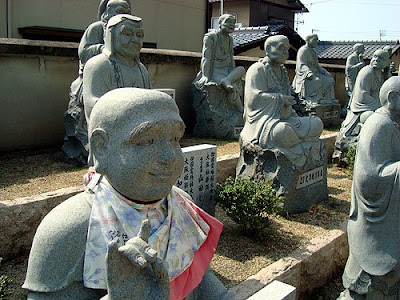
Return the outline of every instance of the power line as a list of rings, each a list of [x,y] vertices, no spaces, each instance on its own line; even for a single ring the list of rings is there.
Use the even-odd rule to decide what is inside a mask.
[[[335,3],[342,4],[361,5],[370,5],[389,6],[400,6],[400,4],[398,3],[386,3],[368,2],[351,2],[339,1],[335,1]],[[323,0],[321,1],[308,3],[304,3],[305,6],[311,6],[316,4],[320,4],[332,1],[334,0]]]

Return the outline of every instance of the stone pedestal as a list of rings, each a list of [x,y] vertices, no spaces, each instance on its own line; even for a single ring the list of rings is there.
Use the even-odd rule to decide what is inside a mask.
[[[327,168],[326,151],[324,142],[320,140],[320,152],[319,159],[316,160],[311,153],[308,153],[306,163],[300,168],[295,165],[281,153],[254,147],[241,147],[241,152],[237,168],[237,176],[239,176],[261,180],[269,179],[273,181],[277,190],[277,196],[282,195],[286,197],[284,204],[284,209],[289,213],[299,213],[307,211],[312,205],[328,198],[327,179]]]
[[[182,173],[175,185],[189,194],[192,198],[194,203],[211,215],[215,215],[215,204],[214,193],[216,184],[217,168],[216,160],[217,154],[217,146],[205,144],[181,148],[184,156],[184,168]]]
[[[201,137],[224,138],[235,138],[235,127],[242,126],[244,125],[243,118],[243,87],[233,93],[227,93],[222,87],[215,84],[208,84],[200,88],[193,84],[192,83],[193,99],[193,106],[196,112],[196,123],[193,130],[193,135]]]
[[[306,101],[302,101],[304,102],[305,114],[308,115],[315,115],[319,117],[323,122],[325,128],[328,127],[335,126],[341,124],[342,120],[340,118],[341,108],[340,104],[321,104],[311,103]]]

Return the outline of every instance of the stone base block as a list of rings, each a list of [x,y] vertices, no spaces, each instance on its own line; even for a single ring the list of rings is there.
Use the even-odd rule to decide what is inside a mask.
[[[295,300],[296,298],[296,288],[292,286],[276,280],[275,280],[269,284],[261,290],[252,296],[247,299],[250,300],[263,300],[267,299],[272,300]]]
[[[269,179],[273,181],[277,190],[277,195],[285,195],[284,210],[291,214],[305,212],[313,205],[328,198],[327,179],[327,164],[325,143],[321,142],[320,159],[316,160],[310,153],[307,157],[306,163],[300,168],[295,165],[287,158],[282,153],[265,150],[245,148],[241,147],[241,152],[237,168],[237,176],[239,176],[261,180]]]
[[[239,126],[243,126],[243,112],[242,95],[227,95],[227,92],[217,85],[209,85],[201,89],[192,84],[193,98],[193,106],[196,112],[196,123],[193,130],[193,135],[201,137],[222,138],[235,138],[235,127]],[[236,96],[230,100],[231,97]]]
[[[306,107],[306,111],[308,111],[310,116],[311,115],[315,115],[319,117],[323,122],[324,123],[324,127],[328,127],[335,126],[341,124],[342,120],[340,118],[341,107],[340,104],[307,104]]]

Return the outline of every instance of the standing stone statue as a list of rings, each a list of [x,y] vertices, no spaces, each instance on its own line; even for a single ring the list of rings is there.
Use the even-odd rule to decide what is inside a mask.
[[[123,88],[108,92],[98,100],[91,113],[89,121],[90,159],[99,173],[93,176],[85,191],[65,201],[50,212],[43,220],[38,228],[32,245],[24,288],[29,290],[28,299],[125,300],[166,299],[183,300],[235,299],[212,273],[208,266],[215,252],[222,228],[222,224],[192,203],[187,193],[173,186],[182,171],[184,163],[179,141],[183,135],[185,127],[174,100],[164,93],[152,90],[132,88]]]
[[[335,81],[331,74],[319,64],[318,57],[315,49],[318,43],[318,36],[315,34],[311,34],[306,37],[306,45],[302,46],[298,51],[297,56],[295,77],[293,81],[293,87],[304,105],[306,113],[311,114],[315,114],[320,117],[326,126],[340,124],[339,113],[340,108],[339,101],[335,97],[334,91],[335,85]]]
[[[84,70],[83,97],[86,120],[89,120],[91,111],[99,98],[107,92],[117,88],[128,87],[151,88],[151,85],[147,69],[140,61],[140,51],[143,45],[144,32],[142,28],[142,18],[126,14],[120,14],[111,18],[106,27],[104,48],[101,54],[90,59],[87,63]]]
[[[233,55],[233,39],[229,34],[234,31],[236,20],[235,16],[228,14],[224,14],[219,17],[219,29],[208,33],[204,37],[200,71],[193,83],[193,104],[197,114],[196,123],[194,130],[194,135],[200,136],[221,137],[233,137],[234,127],[243,125],[243,87],[242,78],[245,74],[245,69],[242,67],[235,67],[235,63]]]
[[[350,98],[353,91],[356,78],[359,72],[365,65],[363,58],[363,54],[365,50],[364,45],[360,43],[356,43],[353,47],[353,54],[349,55],[346,61],[345,74],[345,83],[347,99],[346,103],[341,112],[341,117],[345,117],[347,113],[348,102]]]
[[[104,47],[104,31],[110,18],[118,14],[130,14],[131,8],[129,0],[102,0],[99,6],[98,16],[99,20],[91,24],[85,31],[80,42],[78,50],[79,60],[79,77],[71,84],[70,93],[70,100],[68,108],[64,115],[64,121],[66,133],[64,140],[64,144],[62,148],[65,154],[66,161],[72,163],[83,165],[87,164],[88,149],[87,126],[84,112],[82,95],[83,77],[83,70],[86,63],[89,59],[101,53]]]
[[[337,163],[343,162],[344,157],[350,146],[355,145],[357,142],[362,125],[373,112],[381,106],[379,99],[379,91],[383,83],[387,78],[384,70],[389,66],[390,62],[388,53],[383,50],[376,50],[368,66],[363,67],[357,76],[352,95],[350,99],[349,108],[346,118],[343,122],[335,143],[335,150],[333,154],[333,160]]]
[[[389,79],[382,86],[379,97],[382,107],[378,108],[366,121],[361,132],[357,148],[357,154],[354,167],[351,206],[348,224],[349,256],[343,275],[343,284],[346,289],[338,299],[399,299],[400,293],[400,185],[399,177],[400,163],[400,78],[396,76]]]
[[[272,179],[279,187],[278,193],[286,196],[284,207],[290,213],[305,211],[314,203],[327,198],[326,173],[326,152],[324,142],[319,139],[323,126],[321,119],[315,116],[299,117],[293,109],[294,99],[286,70],[283,64],[287,60],[290,46],[288,38],[282,35],[267,38],[265,45],[266,57],[252,65],[247,71],[245,85],[245,125],[240,135],[241,153],[237,168],[237,176],[249,177],[257,180]]]

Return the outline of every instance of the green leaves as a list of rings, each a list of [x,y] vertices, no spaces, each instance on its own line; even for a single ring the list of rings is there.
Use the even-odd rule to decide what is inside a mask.
[[[228,216],[235,222],[240,225],[245,233],[252,236],[256,235],[261,230],[269,226],[269,215],[275,214],[281,211],[280,204],[284,201],[284,197],[276,197],[276,193],[270,180],[262,181],[257,181],[250,179],[236,178],[230,177],[225,181],[217,185],[216,196],[216,200],[226,211]]]
[[[10,299],[11,294],[12,293],[8,291],[8,287],[12,282],[11,278],[10,280],[6,275],[1,275],[0,278],[0,300],[5,300]],[[0,256],[0,267],[1,269],[1,264],[3,259]]]

